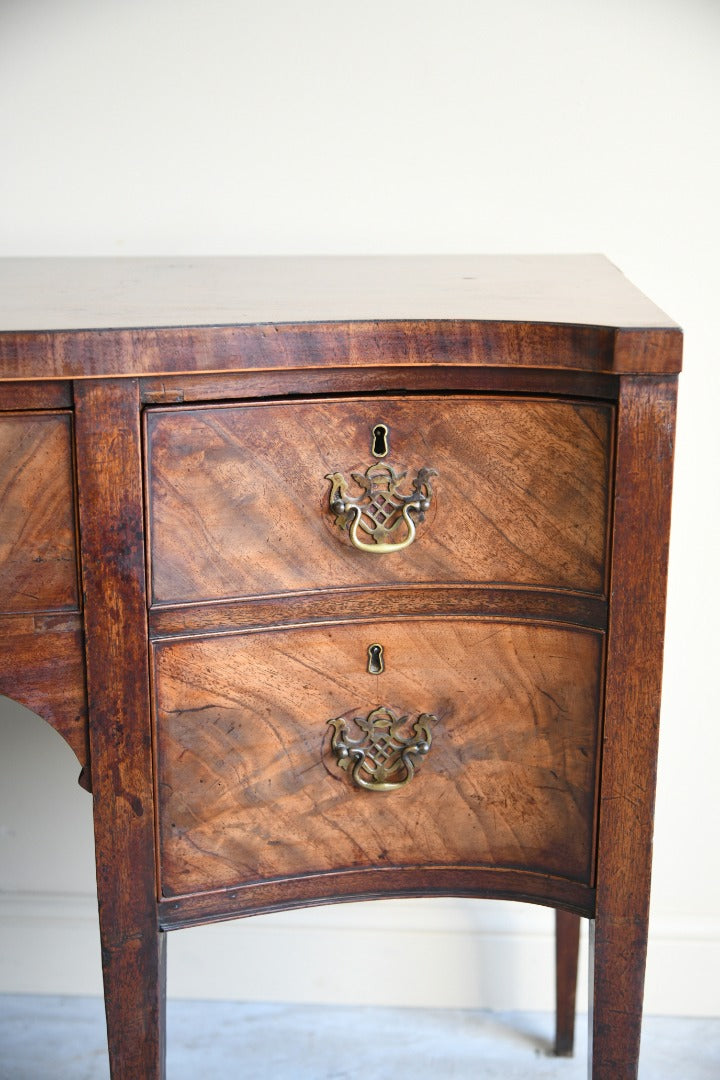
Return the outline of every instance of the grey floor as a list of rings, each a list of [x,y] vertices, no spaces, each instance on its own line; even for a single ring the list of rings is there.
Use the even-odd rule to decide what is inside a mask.
[[[438,1010],[325,1007],[171,1001],[168,1006],[168,1080],[405,1080],[496,1080],[536,1080],[585,1078],[585,1017],[579,1019],[576,1058],[559,1060],[549,1055],[553,1020],[549,1014]],[[0,996],[0,1080],[107,1080],[102,1005],[99,999],[60,997]],[[640,1079],[648,1080],[717,1080],[720,1076],[720,1020],[647,1018],[644,1025]]]

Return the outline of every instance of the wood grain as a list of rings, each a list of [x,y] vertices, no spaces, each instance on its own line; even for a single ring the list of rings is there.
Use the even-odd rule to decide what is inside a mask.
[[[618,409],[617,474],[613,535],[613,564],[598,842],[597,913],[590,930],[594,969],[592,996],[591,1047],[594,1080],[635,1080],[638,1064],[648,926],[653,824],[661,690],[666,584],[675,421],[676,379],[623,379]]]
[[[559,1056],[571,1056],[574,1048],[574,1042],[580,925],[580,919],[576,914],[557,908],[555,915],[556,1022],[555,1031],[554,1053]]]
[[[380,619],[453,614],[567,623],[603,630],[607,628],[607,603],[599,598],[562,591],[476,586],[465,583],[453,587],[441,585],[402,587],[345,588],[269,598],[259,598],[152,609],[149,614],[150,633],[153,638],[178,635],[212,633],[342,619]]]
[[[456,866],[452,867],[423,865],[386,868],[377,867],[321,873],[249,883],[241,886],[170,898],[162,898],[159,904],[159,923],[168,930],[214,921],[303,907],[395,897],[465,897],[510,900],[559,907],[589,917],[595,912],[595,891],[590,886],[550,875],[500,868]]]
[[[0,693],[18,702],[44,718],[65,740],[75,753],[82,768],[81,783],[86,787],[90,781],[88,767],[89,762],[82,620],[79,614],[68,613],[51,615],[0,615]]]
[[[518,898],[593,917],[591,1064],[593,1080],[636,1078],[646,946],[675,399],[681,331],[601,257],[460,257],[406,259],[0,260],[0,689],[48,718],[92,771],[101,935],[112,1080],[161,1080],[164,1072],[164,929],[259,911],[382,896],[468,895]],[[434,506],[411,549],[387,562],[354,552],[328,512],[325,473],[366,469],[369,425],[389,421],[393,462],[439,469]],[[410,786],[384,795],[355,789],[330,752],[328,718],[368,714],[377,704],[435,713],[434,746]],[[558,1048],[569,1042],[575,923],[561,915]],[[162,406],[149,413],[149,504],[143,506],[142,403]],[[80,531],[75,529],[70,381],[74,381]],[[366,646],[379,639],[385,648],[386,672],[368,676]],[[152,553],[155,605],[149,614],[145,552]],[[83,590],[78,589],[75,548],[82,540]],[[87,663],[87,716],[81,654]]]
[[[406,366],[414,369],[438,365],[574,370],[607,374],[675,372],[681,368],[682,336],[678,329],[657,330],[656,347],[648,351],[627,349],[624,336],[616,358],[616,332],[606,328],[545,323],[437,321],[405,322],[399,320],[386,322],[267,324],[252,326],[193,327],[135,330],[70,331],[52,333],[0,333],[0,379],[29,379],[34,374],[45,379],[76,379],[118,376],[160,376],[180,373],[261,371]]]
[[[72,383],[57,381],[9,382],[0,382],[0,411],[54,410],[73,407]]]
[[[350,368],[261,371],[206,375],[181,375],[143,378],[140,384],[141,399],[147,404],[178,404],[195,402],[270,398],[304,395],[385,393],[395,391],[409,393],[427,391],[495,392],[595,398],[611,401],[617,398],[618,376],[556,369],[491,367],[466,367],[439,364],[434,365],[363,368]]]
[[[163,896],[221,888],[249,881],[372,866],[465,865],[517,868],[591,884],[595,793],[595,763],[602,636],[593,632],[475,620],[437,619],[262,632],[162,643],[154,646],[157,705],[158,791]],[[432,749],[417,778],[392,793],[367,792],[354,786],[332,757],[327,721],[333,717],[366,715],[381,703],[403,715],[427,712],[438,717]],[[386,669],[381,676],[367,674],[367,646],[376,640],[384,645]]]
[[[76,386],[76,424],[83,583],[90,742],[99,911],[108,1038],[112,1080],[161,1080],[164,1075],[164,936],[157,931],[153,790],[144,556],[139,397],[136,380],[87,382]]]
[[[198,372],[436,364],[554,368],[613,373],[679,371],[681,359],[681,335],[675,324],[600,256],[445,256],[366,258],[0,260],[0,379],[61,379]],[[651,332],[651,349],[621,335]]]
[[[375,584],[445,582],[518,583],[604,593],[612,411],[608,406],[517,398],[428,398],[420,397],[196,408],[147,410],[147,425],[152,599],[162,604]],[[329,510],[330,473],[364,472],[372,463],[369,432],[378,421],[390,426],[390,461],[408,474],[408,484],[422,466],[437,469],[432,507],[411,548],[383,556],[355,550]]]
[[[58,610],[75,610],[79,608],[72,453],[71,416],[67,413],[19,412],[0,414],[0,612],[36,612]]]

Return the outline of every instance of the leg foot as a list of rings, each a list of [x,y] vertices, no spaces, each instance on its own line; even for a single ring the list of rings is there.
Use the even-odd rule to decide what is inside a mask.
[[[569,1056],[573,1055],[575,1019],[580,920],[579,916],[556,908],[556,1027],[554,1053],[560,1056]]]

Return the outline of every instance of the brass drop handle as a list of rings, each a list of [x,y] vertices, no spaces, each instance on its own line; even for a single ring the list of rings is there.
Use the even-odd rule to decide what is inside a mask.
[[[335,514],[337,527],[348,531],[351,542],[357,550],[377,554],[397,552],[409,547],[416,537],[416,523],[411,514],[416,515],[418,521],[423,521],[425,512],[430,508],[432,495],[431,477],[438,475],[436,470],[425,467],[418,471],[409,493],[404,494],[398,489],[408,473],[398,473],[393,466],[383,463],[375,463],[363,473],[353,472],[351,478],[360,490],[360,495],[349,495],[349,484],[340,472],[327,474],[325,478],[331,482],[329,500],[330,510]],[[361,538],[361,531],[370,538],[370,542]]]
[[[408,719],[407,715],[399,718],[389,707],[379,706],[365,718],[357,717],[352,721],[361,733],[360,739],[347,737],[347,721],[343,716],[327,721],[334,729],[331,746],[339,766],[350,772],[353,781],[357,786],[369,791],[391,791],[404,786],[414,777],[419,760],[429,753],[432,743],[432,724],[438,721],[433,714],[422,713],[414,723],[410,737],[403,737],[399,730]]]
[[[409,514],[411,507],[406,505],[402,509],[402,517],[407,527],[407,535],[402,541],[395,543],[378,542],[370,544],[363,541],[359,538],[358,530],[361,526],[363,511],[359,506],[350,506],[350,512],[353,516],[349,534],[353,546],[359,550],[378,554],[396,552],[408,547],[414,541],[416,533],[415,524]]]

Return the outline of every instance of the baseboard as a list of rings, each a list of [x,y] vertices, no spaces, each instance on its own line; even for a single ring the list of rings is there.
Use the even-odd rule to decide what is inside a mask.
[[[168,994],[182,998],[534,1010],[553,1008],[553,915],[549,910],[516,904],[465,900],[397,900],[296,911],[184,930],[170,936]],[[100,955],[94,897],[41,894],[9,893],[0,895],[0,993],[101,994]],[[645,1002],[647,1014],[720,1016],[716,974],[720,966],[720,918],[658,917],[652,920]],[[578,1006],[584,1010],[587,961],[583,934]]]

